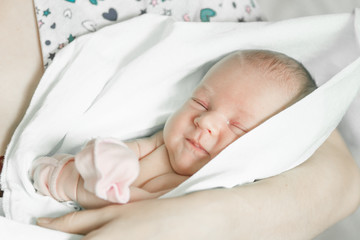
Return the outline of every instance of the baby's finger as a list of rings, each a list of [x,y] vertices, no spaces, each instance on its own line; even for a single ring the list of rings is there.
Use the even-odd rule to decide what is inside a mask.
[[[37,220],[37,224],[42,227],[61,231],[70,233],[79,234],[86,234],[93,230],[97,229],[112,219],[112,214],[106,214],[106,212],[109,212],[107,208],[101,208],[103,209],[88,210],[77,212],[73,212],[58,218],[40,218]]]

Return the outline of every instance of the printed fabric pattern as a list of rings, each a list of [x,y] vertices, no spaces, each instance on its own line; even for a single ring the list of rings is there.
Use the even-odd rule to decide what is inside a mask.
[[[237,22],[260,21],[264,19],[261,12],[256,0],[150,0],[52,0],[34,0],[35,10],[39,30],[43,62],[45,70],[49,66],[54,59],[58,51],[60,50],[79,36],[96,31],[108,25],[123,21],[147,13],[171,16],[174,20],[179,21],[214,22],[218,21]]]

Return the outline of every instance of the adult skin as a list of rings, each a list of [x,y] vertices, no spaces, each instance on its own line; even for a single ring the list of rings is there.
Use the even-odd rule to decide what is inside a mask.
[[[84,239],[116,239],[120,236],[125,239],[262,239],[310,239],[336,222],[352,213],[360,205],[360,171],[339,134],[335,132],[308,161],[297,167],[280,175],[251,184],[230,189],[221,189],[204,191],[173,199],[151,200],[121,206],[117,205],[95,210],[72,213],[49,223],[39,222],[39,225],[68,232],[88,234]],[[6,57],[5,61],[0,61],[1,83],[0,105],[1,123],[0,135],[2,153],[12,134],[14,129],[22,117],[37,83],[43,71],[41,62],[40,51],[32,1],[9,1],[0,1],[0,27],[9,37],[0,37],[0,55]]]
[[[0,27],[1,31],[0,38],[0,121],[0,156],[4,155],[6,147],[16,127],[22,118],[40,78],[43,73],[41,58],[41,54],[33,5],[32,1],[26,0],[19,0],[15,1],[7,0],[2,0],[0,3]]]

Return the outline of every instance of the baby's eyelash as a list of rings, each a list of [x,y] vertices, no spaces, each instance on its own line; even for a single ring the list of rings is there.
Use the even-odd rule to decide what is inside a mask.
[[[230,122],[227,124],[231,124],[230,125],[235,127],[239,129],[245,133],[246,133],[249,131],[245,129],[242,127],[238,125],[240,124]]]
[[[201,106],[205,109],[208,110],[208,108],[206,104],[199,100],[195,98],[192,99],[192,100]]]

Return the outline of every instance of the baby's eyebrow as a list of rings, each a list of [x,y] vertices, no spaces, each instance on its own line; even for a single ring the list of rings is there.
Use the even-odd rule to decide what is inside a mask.
[[[204,100],[208,100],[210,97],[213,91],[212,89],[211,89],[207,86],[203,84],[202,86],[201,84],[201,87],[195,90],[192,96],[202,97],[207,98]]]
[[[203,90],[210,94],[211,94],[215,91],[214,90],[210,88],[210,87],[205,84],[204,83],[202,87],[203,89]]]

